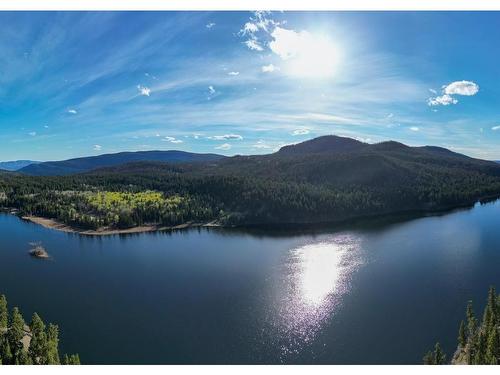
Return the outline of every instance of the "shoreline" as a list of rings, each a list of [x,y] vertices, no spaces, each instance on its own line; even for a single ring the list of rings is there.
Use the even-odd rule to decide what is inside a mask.
[[[26,221],[42,226],[45,228],[56,230],[68,233],[74,233],[82,235],[95,236],[101,236],[127,234],[136,234],[141,233],[165,231],[185,229],[195,227],[218,227],[219,225],[212,223],[187,223],[174,226],[145,225],[123,229],[102,228],[95,230],[78,228],[56,221],[58,220],[35,216],[20,216],[20,219]]]
[[[36,216],[21,216],[18,210],[4,208],[0,210],[16,216],[20,219],[26,221],[42,226],[46,228],[64,232],[90,236],[100,236],[130,234],[151,233],[155,232],[181,230],[192,228],[242,228],[253,229],[258,228],[294,230],[298,228],[307,230],[312,227],[319,228],[329,228],[358,223],[376,218],[385,218],[396,217],[402,215],[412,215],[421,216],[445,214],[456,210],[472,208],[477,203],[484,203],[500,199],[497,193],[459,204],[442,206],[431,209],[413,209],[390,212],[382,212],[377,214],[357,216],[345,218],[341,220],[328,222],[304,222],[272,223],[258,223],[243,225],[224,225],[215,223],[214,221],[206,223],[196,223],[190,222],[181,224],[174,226],[164,226],[152,224],[123,229],[118,229],[106,227],[95,230],[80,228],[65,224],[53,219]]]

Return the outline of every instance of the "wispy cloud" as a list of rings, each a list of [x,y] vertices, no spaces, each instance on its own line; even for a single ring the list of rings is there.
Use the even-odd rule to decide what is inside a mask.
[[[225,144],[222,144],[213,148],[216,148],[214,149],[226,151],[231,149],[233,147],[229,144],[227,143],[223,143]]]
[[[27,134],[33,137],[37,135],[38,134],[34,131],[30,132]]]
[[[215,140],[243,140],[243,138],[241,135],[235,134],[226,134],[224,135],[216,135],[207,137],[208,139]]]
[[[419,127],[413,126],[409,128],[410,130],[414,132],[418,132],[420,130]]]
[[[149,97],[151,93],[151,89],[147,87],[141,85],[137,85],[137,89],[138,89],[140,95],[144,96],[148,96]]]
[[[216,23],[212,22],[208,23],[207,22],[206,27],[207,29],[211,29],[216,26]]]
[[[499,126],[495,126],[490,129],[494,131],[500,130],[500,124]]]
[[[103,148],[102,147],[101,145],[96,144],[93,146],[93,150],[95,151],[99,151]]]
[[[251,39],[248,40],[244,42],[247,47],[252,50],[259,51],[263,51],[264,49],[257,40]]]
[[[263,140],[258,140],[254,145],[253,143],[252,148],[259,149],[272,149],[273,147],[273,146],[269,144],[265,141]]]
[[[67,112],[71,114],[76,114],[79,112],[75,109],[68,109],[68,110]]]
[[[458,100],[447,94],[445,94],[440,96],[434,97],[428,99],[428,105],[431,106],[436,106],[441,105],[446,106],[452,104],[457,104]]]
[[[239,74],[239,72],[237,71],[232,71],[228,72],[228,75],[231,76],[238,76]]]
[[[261,71],[265,73],[270,73],[279,70],[279,67],[276,66],[272,64],[268,64],[261,67]]]
[[[290,134],[294,136],[302,135],[306,135],[310,133],[310,130],[307,128],[300,128],[295,130]]]
[[[167,142],[176,144],[183,143],[183,141],[174,137],[169,136],[165,136],[162,140],[163,142]]]

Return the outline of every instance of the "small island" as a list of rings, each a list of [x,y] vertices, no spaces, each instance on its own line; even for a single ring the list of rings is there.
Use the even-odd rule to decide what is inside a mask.
[[[31,244],[33,247],[29,252],[30,255],[35,258],[42,259],[46,259],[50,258],[50,257],[45,248],[39,243],[31,243]]]

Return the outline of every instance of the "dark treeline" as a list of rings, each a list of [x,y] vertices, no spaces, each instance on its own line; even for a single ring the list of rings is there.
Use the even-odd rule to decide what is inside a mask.
[[[61,360],[59,353],[59,330],[57,325],[49,324],[47,327],[37,313],[34,313],[30,324],[26,325],[23,317],[18,308],[14,307],[9,315],[7,301],[4,295],[0,295],[0,364],[7,365],[56,365],[60,364],[69,365],[77,365],[81,363],[78,354],[69,355],[64,355]]]
[[[469,302],[466,309],[466,319],[461,321],[458,333],[458,342],[457,349],[451,360],[451,364],[488,365],[497,365],[500,361],[500,338],[499,334],[500,322],[500,295],[497,295],[494,287],[491,287],[488,294],[487,303],[482,316],[482,320],[477,318],[474,313],[472,302]],[[424,357],[424,364],[439,365],[447,363],[446,356],[441,349],[439,343],[437,343],[433,352],[428,352]]]
[[[188,222],[215,222],[224,225],[293,224],[328,222],[336,222],[358,217],[406,211],[430,211],[471,204],[484,197],[500,195],[500,166],[494,163],[474,159],[439,148],[412,148],[393,142],[369,146],[346,153],[325,153],[295,154],[291,151],[261,156],[239,156],[214,162],[173,164],[146,162],[127,164],[78,175],[54,177],[33,177],[16,174],[0,174],[0,206],[20,209],[21,214],[55,218],[66,223],[87,228],[95,228],[103,226],[126,227],[148,224],[176,225]],[[108,200],[105,205],[96,204],[96,195],[100,192],[129,193],[160,192],[160,198],[106,194]]]

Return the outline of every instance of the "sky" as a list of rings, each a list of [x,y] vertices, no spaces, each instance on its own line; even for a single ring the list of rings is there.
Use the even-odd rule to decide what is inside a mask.
[[[178,150],[229,155],[271,153],[286,145],[329,134],[352,137],[370,143],[393,139],[411,145],[437,145],[483,159],[500,159],[500,66],[499,62],[500,13],[489,12],[108,12],[0,12],[0,160],[28,159],[45,161],[131,150]]]

